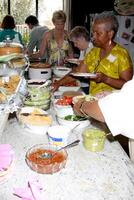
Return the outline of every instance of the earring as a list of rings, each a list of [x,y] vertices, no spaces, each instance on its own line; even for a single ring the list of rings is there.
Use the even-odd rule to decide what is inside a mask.
[[[109,47],[111,44],[111,38],[109,41]]]

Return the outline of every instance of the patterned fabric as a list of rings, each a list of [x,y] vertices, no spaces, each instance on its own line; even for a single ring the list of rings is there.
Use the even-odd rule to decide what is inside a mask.
[[[18,42],[21,44],[23,44],[22,39],[22,37],[20,33],[12,29],[2,29],[0,32],[0,42],[2,42],[6,41],[6,40],[8,36],[11,42],[12,41],[15,39],[15,35],[19,36],[18,37],[18,41],[19,40]]]
[[[112,78],[119,79],[119,77],[120,73],[126,70],[130,67],[132,67],[132,63],[131,62],[130,57],[126,49],[122,47],[118,44],[115,45],[115,46],[107,56],[102,59],[100,59],[100,48],[94,47],[85,57],[84,62],[87,66],[87,71],[91,73],[94,72],[101,72],[108,76]],[[114,90],[114,88],[104,83],[97,83],[93,81],[90,81],[90,93],[91,95],[95,95],[98,93],[105,91],[110,91]]]
[[[72,50],[71,45],[68,39],[67,33],[65,31],[64,34],[64,39],[61,47],[58,47],[58,45],[54,37],[54,33],[52,29],[52,33],[48,43],[48,51],[49,63],[54,65],[58,65],[62,64],[66,56],[68,56],[70,51]]]

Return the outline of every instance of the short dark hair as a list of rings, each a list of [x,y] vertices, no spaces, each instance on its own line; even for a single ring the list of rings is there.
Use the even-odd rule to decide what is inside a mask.
[[[29,24],[34,25],[38,25],[39,23],[39,22],[36,16],[32,15],[28,16],[25,20],[25,23],[29,25]]]
[[[6,15],[3,19],[1,26],[1,28],[6,29],[14,29],[15,27],[15,21],[13,17],[14,16],[8,15]]]
[[[75,26],[71,31],[69,36],[71,41],[73,38],[78,38],[82,37],[85,38],[86,41],[90,41],[90,35],[87,29],[83,26]]]

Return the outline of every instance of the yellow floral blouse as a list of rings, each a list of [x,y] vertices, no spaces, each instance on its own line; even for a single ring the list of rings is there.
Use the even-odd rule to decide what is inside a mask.
[[[66,32],[64,32],[64,40],[62,46],[59,48],[57,43],[54,37],[54,34],[52,30],[52,33],[48,43],[48,49],[49,63],[55,65],[60,65],[60,63],[63,63],[64,59],[68,56],[69,56],[70,53],[72,53],[72,47],[70,42],[69,41],[68,36]]]
[[[91,73],[94,72],[101,72],[112,78],[120,79],[119,78],[120,73],[126,70],[130,67],[132,67],[132,63],[129,55],[126,49],[122,47],[118,44],[115,45],[115,46],[107,56],[102,59],[100,59],[100,48],[94,47],[85,57],[84,62],[87,66],[87,71]],[[115,89],[108,85],[104,83],[97,83],[93,81],[90,81],[90,87],[89,91],[91,95],[95,95],[104,91],[111,91]]]

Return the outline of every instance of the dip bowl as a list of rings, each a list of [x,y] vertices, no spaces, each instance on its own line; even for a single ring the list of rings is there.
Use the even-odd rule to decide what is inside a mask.
[[[37,144],[29,149],[26,154],[26,158],[25,159],[27,164],[30,168],[38,173],[45,174],[51,174],[55,173],[59,171],[63,168],[65,167],[68,155],[66,150],[64,149],[57,151],[59,147],[54,145],[42,144]],[[54,154],[54,156],[50,158],[43,158],[42,156],[45,152]]]

